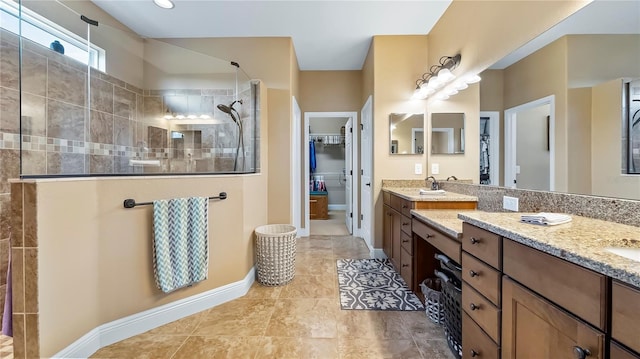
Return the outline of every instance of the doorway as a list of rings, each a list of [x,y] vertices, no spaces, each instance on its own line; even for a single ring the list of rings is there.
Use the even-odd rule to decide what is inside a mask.
[[[555,187],[554,159],[555,97],[550,96],[509,109],[505,111],[505,187],[552,191]]]
[[[499,154],[500,136],[499,112],[495,111],[480,111],[480,118],[480,176],[480,184],[499,186],[500,172],[500,158]]]
[[[348,235],[354,233],[353,220],[357,207],[353,205],[358,196],[353,193],[352,189],[356,187],[357,176],[352,175],[353,169],[357,163],[357,151],[353,151],[357,141],[351,129],[358,113],[352,112],[308,112],[304,114],[305,144],[304,158],[305,168],[303,176],[305,212],[305,227],[309,229],[309,234],[327,234]]]

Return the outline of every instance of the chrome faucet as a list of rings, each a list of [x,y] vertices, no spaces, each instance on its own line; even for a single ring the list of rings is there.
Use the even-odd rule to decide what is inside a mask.
[[[432,176],[428,176],[425,180],[426,183],[428,183],[428,181],[430,178],[432,179],[431,190],[437,190],[439,189],[439,185],[436,179]]]
[[[446,180],[447,181],[449,181],[449,179],[452,179],[457,181],[458,180],[457,177],[452,175],[453,176],[449,176]]]

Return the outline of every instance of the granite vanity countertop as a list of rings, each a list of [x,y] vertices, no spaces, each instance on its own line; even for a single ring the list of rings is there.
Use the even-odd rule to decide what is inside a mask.
[[[423,222],[460,241],[462,236],[463,222],[457,215],[461,213],[476,212],[478,211],[455,209],[420,209],[416,210],[411,210],[412,215]]]
[[[420,188],[392,187],[383,187],[382,191],[394,194],[398,196],[407,200],[419,202],[422,201],[441,201],[450,202],[454,201],[465,202],[477,202],[478,198],[474,196],[465,195],[447,191],[443,194],[433,195],[419,195]]]
[[[520,216],[525,213],[496,213],[477,211],[475,212],[459,212],[459,218],[473,225],[547,253],[637,287],[640,287],[640,261],[636,261],[605,251],[606,247],[640,248],[640,227],[632,226],[572,215],[572,221],[568,223],[554,226],[543,226],[520,222]]]

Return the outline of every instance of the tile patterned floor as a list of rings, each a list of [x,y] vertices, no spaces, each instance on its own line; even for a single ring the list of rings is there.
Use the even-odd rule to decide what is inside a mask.
[[[369,253],[362,239],[350,236],[313,235],[298,241],[296,262],[296,276],[289,285],[278,287],[265,287],[255,283],[246,296],[103,348],[94,354],[91,358],[150,358],[159,359],[228,358],[238,359],[243,358],[261,359],[266,358],[291,359],[301,358],[352,359],[400,358],[407,359],[454,359],[443,337],[442,328],[429,322],[424,312],[370,311],[344,311],[340,309],[336,267],[336,258],[369,258]]]

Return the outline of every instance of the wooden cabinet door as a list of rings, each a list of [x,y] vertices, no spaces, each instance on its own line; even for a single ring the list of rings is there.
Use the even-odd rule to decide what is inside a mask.
[[[393,222],[393,210],[389,207],[385,205],[384,208],[383,234],[383,250],[386,256],[391,260],[392,254],[392,244]]]
[[[401,270],[401,260],[402,234],[401,224],[403,216],[398,212],[392,210],[392,238],[391,259],[393,264],[398,272],[402,271]]]
[[[596,330],[505,276],[503,280],[502,348],[502,359],[539,359],[543,358],[558,359],[571,359],[580,358],[579,350],[589,351],[588,359],[604,359],[604,334]]]

